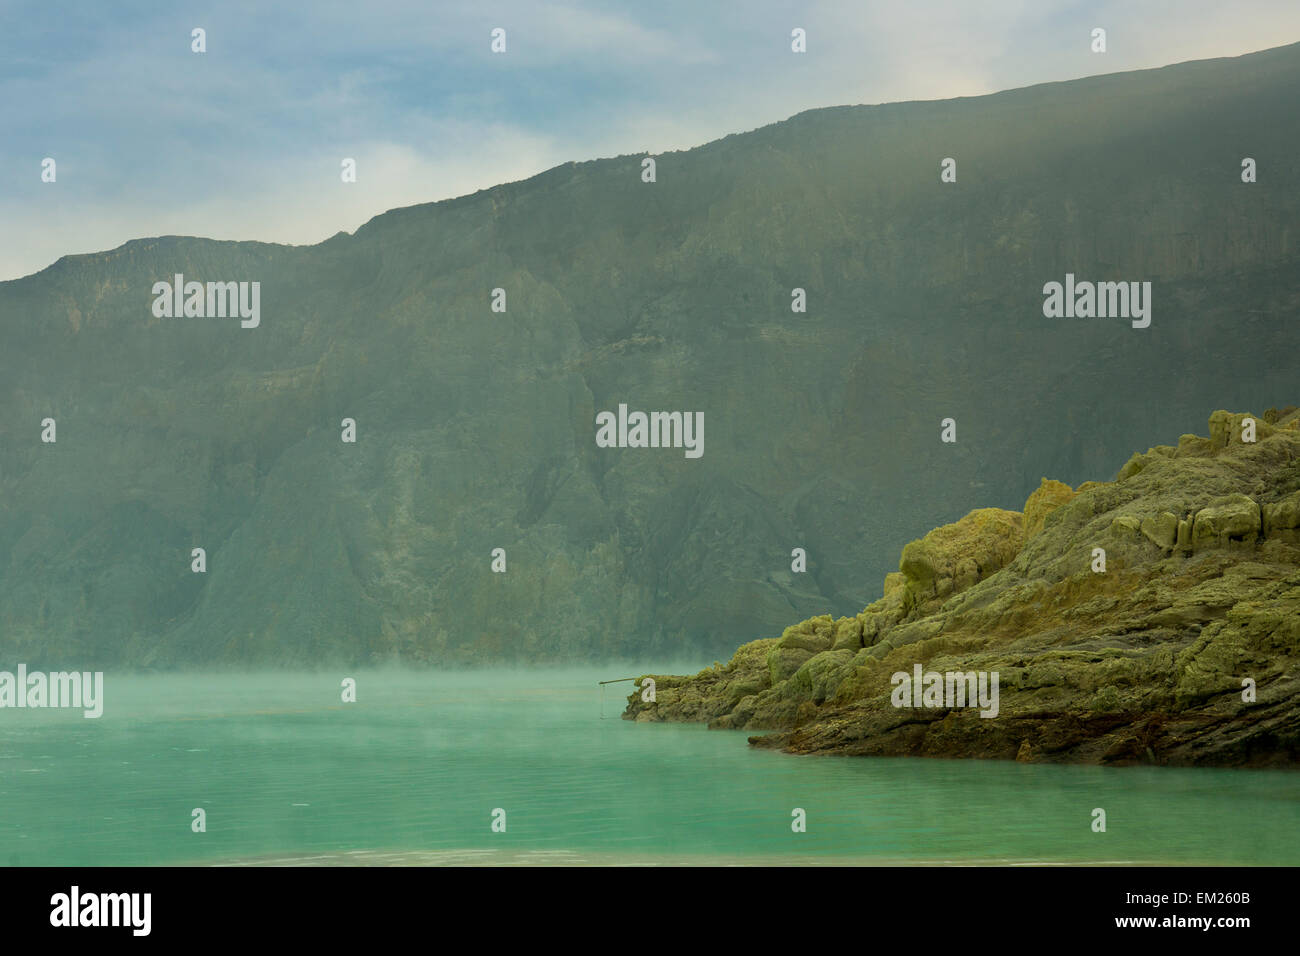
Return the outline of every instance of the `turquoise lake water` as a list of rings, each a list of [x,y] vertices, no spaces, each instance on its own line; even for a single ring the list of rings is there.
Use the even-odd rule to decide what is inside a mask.
[[[0,709],[0,862],[9,865],[139,865],[173,863],[636,863],[910,862],[1300,864],[1300,775],[1293,772],[1023,765],[1010,762],[799,757],[749,748],[746,732],[709,731],[697,725],[639,724],[617,719],[630,683],[607,688],[603,721],[598,680],[636,672],[610,668],[579,671],[106,677],[104,716],[92,721],[77,711]],[[357,678],[357,703],[340,702],[341,677]],[[1091,832],[1092,810],[1106,809],[1107,833]],[[792,809],[806,810],[807,832],[791,832]],[[191,832],[192,809],[206,811],[206,833]],[[506,832],[490,829],[495,808],[506,810]]]

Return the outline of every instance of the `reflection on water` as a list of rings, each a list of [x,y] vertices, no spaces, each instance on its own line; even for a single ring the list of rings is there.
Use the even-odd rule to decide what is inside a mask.
[[[1290,772],[1041,766],[1001,762],[796,757],[748,748],[745,732],[710,732],[699,726],[601,721],[598,680],[630,672],[582,671],[357,674],[357,703],[340,702],[340,675],[285,675],[106,677],[104,717],[91,721],[69,711],[0,710],[0,863],[60,865],[195,863],[350,865],[823,862],[1300,863],[1300,776]],[[628,684],[606,689],[605,714],[618,714]],[[1108,833],[1091,832],[1092,809],[1106,809]],[[791,832],[792,809],[807,811],[807,833]],[[191,833],[191,810],[205,810],[207,832]],[[506,811],[506,833],[490,829],[495,808]]]

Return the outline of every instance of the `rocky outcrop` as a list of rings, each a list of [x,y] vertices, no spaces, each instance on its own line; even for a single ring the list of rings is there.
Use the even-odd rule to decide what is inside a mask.
[[[941,599],[970,587],[1007,564],[1017,554],[1024,542],[1023,518],[1020,513],[991,508],[973,511],[957,522],[936,529],[904,547],[899,568],[905,579],[906,605],[910,609],[926,605],[930,600]]]
[[[1030,495],[1024,506],[1024,519],[1025,539],[1031,538],[1042,530],[1048,515],[1071,500],[1075,494],[1074,490],[1068,485],[1062,482],[1043,478],[1039,488]]]
[[[982,508],[907,545],[882,597],[852,618],[815,617],[787,629],[781,638],[747,643],[728,664],[689,678],[659,678],[655,703],[631,696],[625,718],[637,720],[707,720],[711,726],[773,731],[750,742],[800,753],[974,757],[1063,762],[1246,765],[1294,765],[1300,758],[1300,411],[1290,408],[1257,415],[1214,412],[1208,439],[1185,435],[1176,446],[1158,446],[1130,459],[1113,482],[1088,482],[1076,489],[1044,479],[1022,513]],[[897,674],[913,675],[916,664],[925,672],[998,674],[1000,700],[995,718],[946,699],[936,707],[898,707],[893,697]]]

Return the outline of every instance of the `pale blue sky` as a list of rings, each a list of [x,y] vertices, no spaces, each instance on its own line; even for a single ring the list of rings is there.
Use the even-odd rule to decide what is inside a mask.
[[[132,238],[169,234],[313,244],[391,208],[445,198],[528,176],[569,160],[686,148],[816,107],[983,94],[1036,83],[1249,52],[1300,40],[1300,3],[1290,0],[1103,0],[1091,3],[1014,0],[971,2],[777,2],[773,0],[655,0],[647,3],[327,0],[294,3],[113,0],[0,0],[0,280],[39,271],[62,255],[110,249]],[[358,183],[341,184],[338,165],[344,156],[358,160]],[[1089,32],[1098,25],[1108,30],[1109,52],[1091,54]],[[808,53],[790,53],[790,30],[798,25],[808,33]],[[490,53],[490,30],[507,29],[508,53]],[[208,53],[190,53],[190,30],[206,28]],[[41,159],[57,160],[58,183],[40,182]]]

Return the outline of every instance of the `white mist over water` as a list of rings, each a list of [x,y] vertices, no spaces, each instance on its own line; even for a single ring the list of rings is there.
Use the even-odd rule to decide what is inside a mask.
[[[749,732],[708,731],[701,725],[643,724],[600,718],[600,680],[637,675],[625,665],[565,670],[107,676],[105,714],[98,722],[47,710],[6,714],[0,730],[0,863],[82,865],[275,861],[306,865],[342,863],[786,862],[1025,861],[1295,864],[1300,861],[1300,790],[1290,772],[1026,765],[1009,762],[793,756],[748,747]],[[606,687],[605,714],[617,718],[632,683]],[[1094,807],[1107,809],[1108,833],[1090,832]],[[357,703],[342,703],[340,681],[356,678]],[[807,810],[807,833],[791,832],[792,809]],[[204,809],[207,832],[191,832],[191,811]],[[506,832],[491,831],[495,809],[505,810]],[[654,673],[696,671],[656,665]]]

